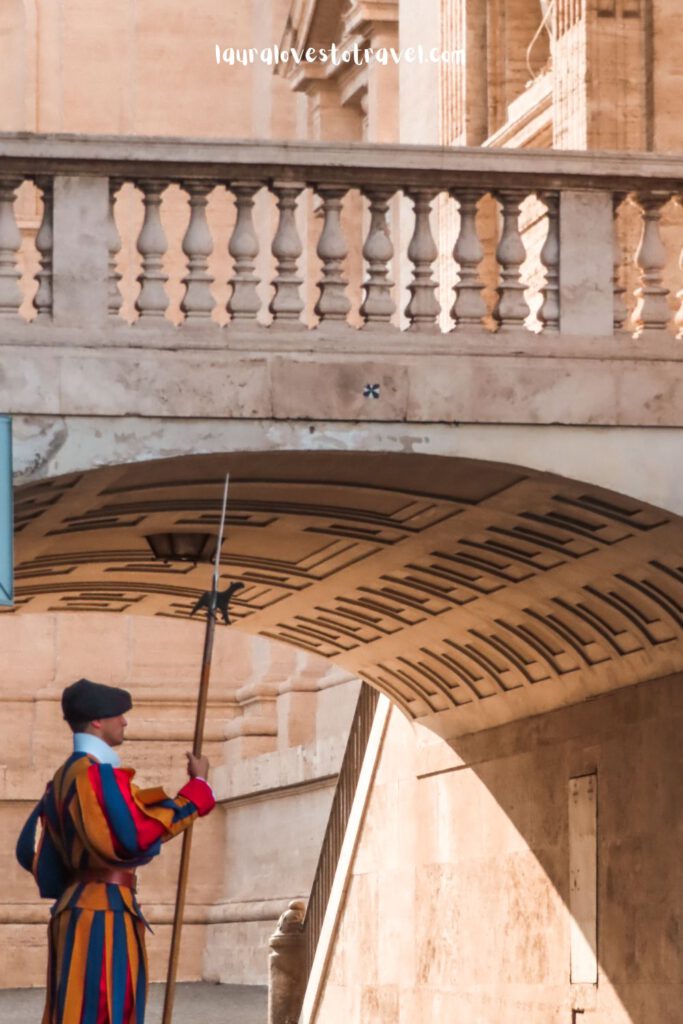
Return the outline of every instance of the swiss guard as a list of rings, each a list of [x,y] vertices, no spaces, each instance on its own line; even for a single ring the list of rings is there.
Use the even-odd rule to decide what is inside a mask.
[[[17,844],[17,860],[35,877],[41,896],[55,899],[48,929],[47,1000],[41,1024],[144,1024],[147,983],[147,961],[144,938],[146,924],[136,898],[136,869],[154,859],[163,844],[213,809],[215,801],[207,781],[208,759],[187,754],[189,780],[173,799],[160,788],[140,789],[133,782],[134,770],[122,767],[115,748],[122,743],[132,700],[128,691],[82,679],[63,690],[62,712],[73,733],[73,752],[57,772],[23,828]]]

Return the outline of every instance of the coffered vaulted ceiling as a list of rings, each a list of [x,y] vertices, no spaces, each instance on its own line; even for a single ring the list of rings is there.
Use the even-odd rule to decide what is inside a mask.
[[[683,527],[675,515],[588,485],[509,466],[441,457],[355,453],[271,453],[192,457],[100,469],[27,485],[16,492],[16,609],[3,614],[54,611],[103,611],[186,618],[211,577],[206,565],[154,558],[148,536],[182,544],[186,534],[204,535],[205,551],[218,528],[224,473],[231,472],[228,533],[223,549],[221,586],[238,579],[245,585],[233,600],[233,627],[289,643],[332,659],[386,692],[409,716],[450,737],[545,711],[626,685],[683,670]]]

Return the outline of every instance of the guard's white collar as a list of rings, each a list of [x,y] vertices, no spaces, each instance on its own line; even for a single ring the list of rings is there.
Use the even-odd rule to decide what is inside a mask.
[[[95,757],[99,762],[109,764],[115,767],[119,767],[122,762],[117,752],[102,739],[89,733],[75,733],[73,739],[73,748],[75,753],[84,753]]]

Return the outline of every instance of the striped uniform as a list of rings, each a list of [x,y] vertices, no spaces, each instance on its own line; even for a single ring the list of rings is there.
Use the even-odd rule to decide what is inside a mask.
[[[73,872],[91,869],[134,869],[149,862],[160,850],[161,844],[184,830],[196,817],[205,815],[215,806],[211,788],[200,779],[191,779],[173,800],[160,788],[141,790],[131,782],[135,771],[100,763],[88,754],[74,753],[58,771],[24,826],[17,845],[17,855],[21,865],[34,874],[41,896],[56,898],[48,930],[49,950],[46,1006],[41,1024],[144,1024],[147,977],[147,964],[144,939],[145,921],[132,889],[103,882],[73,882]],[[37,849],[35,841],[39,822],[41,827]]]

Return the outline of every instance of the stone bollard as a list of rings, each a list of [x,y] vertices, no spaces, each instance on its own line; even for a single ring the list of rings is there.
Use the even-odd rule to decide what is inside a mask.
[[[268,1009],[268,1024],[298,1024],[306,985],[304,934],[302,928],[305,910],[305,901],[295,900],[290,902],[287,910],[281,915],[275,931],[270,938]]]

